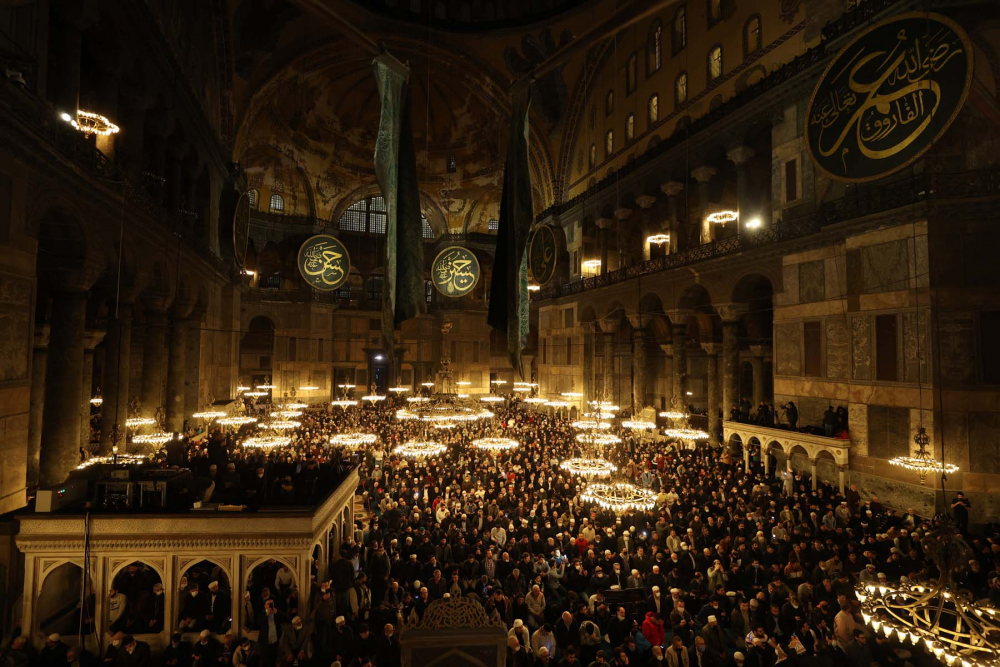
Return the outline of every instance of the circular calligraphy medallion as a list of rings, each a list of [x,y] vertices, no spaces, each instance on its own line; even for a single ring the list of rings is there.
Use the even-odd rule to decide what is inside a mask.
[[[249,238],[250,212],[249,196],[247,192],[243,192],[238,199],[233,218],[233,244],[234,258],[238,267],[241,268],[245,266],[246,256]]]
[[[532,237],[530,245],[528,259],[530,271],[535,283],[540,286],[546,285],[553,277],[557,264],[557,245],[555,235],[552,228],[546,225],[536,229]]]
[[[350,271],[350,256],[345,246],[335,237],[328,235],[316,235],[306,240],[300,248],[298,255],[298,268],[304,280],[315,289],[323,291],[331,291],[337,289],[348,279]]]
[[[943,135],[962,108],[970,88],[973,72],[973,55],[970,41],[961,27],[950,19],[934,13],[912,12],[885,19],[868,29],[844,48],[826,69],[811,97],[805,120],[806,145],[812,160],[823,174],[832,179],[844,182],[864,182],[878,179],[900,170],[915,161]]]
[[[464,247],[455,246],[446,248],[439,253],[432,264],[432,280],[434,285],[441,294],[447,297],[456,298],[469,294],[477,284],[480,276],[480,265],[474,253]]]

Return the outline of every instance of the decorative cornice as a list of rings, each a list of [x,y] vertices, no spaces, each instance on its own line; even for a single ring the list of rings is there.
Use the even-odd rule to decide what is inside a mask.
[[[160,540],[138,536],[133,539],[125,538],[102,540],[91,540],[89,548],[96,552],[138,551],[173,552],[191,550],[211,550],[213,553],[225,549],[257,549],[286,550],[300,552],[311,547],[315,541],[312,537],[266,538],[232,538],[168,539]],[[77,552],[83,550],[85,541],[72,539],[35,539],[18,536],[15,543],[23,553]]]

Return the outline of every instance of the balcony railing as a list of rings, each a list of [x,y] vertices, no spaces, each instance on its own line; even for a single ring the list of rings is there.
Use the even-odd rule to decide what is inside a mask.
[[[915,177],[864,190],[841,199],[821,204],[817,211],[799,217],[779,221],[769,228],[753,232],[744,232],[739,236],[727,238],[607,273],[558,286],[547,288],[533,294],[533,301],[568,296],[619,283],[636,277],[649,275],[785,241],[801,238],[818,232],[825,226],[854,219],[931,199],[952,199],[1000,196],[1000,170],[981,170],[961,173],[925,173]]]

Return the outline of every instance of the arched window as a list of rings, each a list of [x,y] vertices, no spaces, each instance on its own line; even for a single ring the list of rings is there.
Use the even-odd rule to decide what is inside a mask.
[[[248,192],[248,196],[249,204],[250,208],[257,209],[259,202],[259,191],[256,189],[250,189]]]
[[[654,94],[649,98],[648,107],[648,125],[654,125],[659,119],[658,107],[659,105],[658,94]]]
[[[675,104],[678,106],[685,104],[687,100],[688,95],[687,76],[686,72],[681,72],[677,77],[675,81]]]
[[[434,239],[435,235],[431,226],[425,214],[421,212],[422,230],[422,237],[425,239]]]
[[[499,227],[499,222],[497,218],[492,218],[488,220],[488,231],[498,231]]]
[[[626,142],[634,140],[635,134],[635,114],[630,112],[627,117],[625,127],[625,136]]]
[[[686,46],[686,41],[687,37],[686,30],[686,8],[683,4],[677,10],[674,16],[672,33],[672,48],[674,55]]]
[[[615,101],[614,96],[614,90],[609,90],[606,97],[606,117],[612,114],[614,110],[614,105]]]
[[[270,199],[270,211],[273,212],[280,213],[284,211],[284,201],[282,196],[278,194],[273,194]]]
[[[634,53],[628,58],[625,75],[625,82],[626,94],[627,96],[631,94],[635,91],[637,83],[637,55]]]
[[[707,5],[708,27],[710,28],[722,20],[722,0],[706,0]]]
[[[662,23],[658,18],[651,26],[647,42],[647,77],[660,70],[662,63]]]
[[[378,301],[382,299],[383,279],[381,275],[369,277],[366,281],[366,296],[369,301]]]
[[[715,45],[710,50],[708,54],[707,68],[708,80],[710,83],[722,76],[723,70],[723,57],[721,45]]]
[[[380,194],[357,201],[345,210],[340,219],[338,225],[340,230],[345,231],[363,232],[375,234],[386,234],[387,212],[384,198]]]
[[[592,170],[596,164],[596,155],[597,157],[596,148],[596,144],[591,144],[589,154],[589,166]]]
[[[760,14],[753,14],[747,21],[744,27],[744,55],[745,57],[758,51],[762,45],[762,24]]]
[[[613,130],[608,130],[606,134],[605,149],[606,153],[606,157],[610,157],[612,155],[614,147]]]

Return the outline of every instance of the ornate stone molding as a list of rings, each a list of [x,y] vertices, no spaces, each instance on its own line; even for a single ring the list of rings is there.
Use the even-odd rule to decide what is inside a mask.
[[[729,149],[726,154],[728,159],[738,166],[746,163],[753,157],[755,153],[754,149],[748,146],[742,145]]]
[[[741,317],[749,312],[749,305],[742,303],[725,303],[716,305],[716,309],[724,323],[738,322]]]
[[[620,221],[627,220],[631,215],[633,211],[629,208],[621,207],[622,208],[617,208],[614,212],[615,217]]]
[[[684,188],[684,184],[677,181],[669,181],[661,184],[660,188],[663,193],[668,196],[674,196],[680,193]]]
[[[301,550],[310,548],[315,541],[310,537],[299,537],[283,539],[262,539],[258,538],[232,539],[221,538],[215,539],[208,537],[187,539],[159,540],[154,538],[144,539],[140,538],[133,539],[91,540],[90,548],[96,551],[126,551],[149,550],[171,551],[190,550],[247,549],[292,549]],[[16,544],[23,553],[33,553],[75,551],[82,551],[84,544],[83,540],[59,539],[26,539],[19,536],[16,540]]]
[[[497,628],[506,629],[498,613],[494,611],[492,617],[488,616],[480,603],[467,598],[444,598],[433,601],[427,608],[422,619],[408,626],[406,631],[415,630],[471,629],[478,628]]]
[[[599,229],[609,229],[613,228],[615,222],[615,218],[606,218],[603,217],[595,219],[595,223]]]
[[[647,209],[651,208],[656,201],[656,197],[649,195],[640,195],[635,198],[637,204],[643,209]]]

